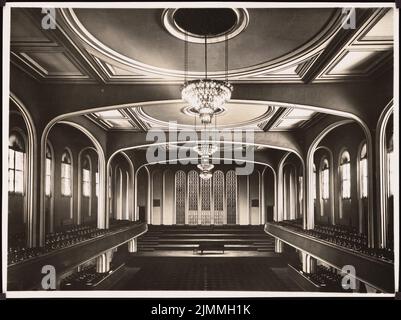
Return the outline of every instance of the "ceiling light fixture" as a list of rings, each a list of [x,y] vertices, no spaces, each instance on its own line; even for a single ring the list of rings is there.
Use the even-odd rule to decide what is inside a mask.
[[[185,58],[184,56],[185,64],[184,68],[185,70],[185,81],[181,90],[182,99],[197,111],[202,124],[210,124],[216,111],[221,110],[226,102],[230,100],[233,90],[233,86],[228,81],[228,40],[226,35],[225,48],[225,80],[220,80],[208,79],[207,66],[207,35],[204,36],[205,50],[205,77],[202,79],[187,81],[188,63],[188,42],[186,36],[185,47]]]
[[[198,153],[198,155],[202,156],[206,155],[208,156],[212,156],[216,151],[217,153],[218,148],[215,144],[209,143],[202,143],[204,144],[196,145],[193,149],[194,151]]]

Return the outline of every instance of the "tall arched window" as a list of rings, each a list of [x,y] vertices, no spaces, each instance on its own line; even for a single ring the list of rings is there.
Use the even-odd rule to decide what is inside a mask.
[[[316,200],[317,195],[316,184],[316,166],[317,165],[313,164],[312,182],[313,199]]]
[[[121,220],[123,215],[123,173],[120,167],[116,172],[116,178],[117,180],[116,185],[117,193],[116,208],[117,212],[116,213],[116,218],[119,220]]]
[[[24,173],[25,151],[25,144],[22,135],[17,132],[15,132],[10,135],[9,140],[9,146],[8,169],[8,176],[9,192],[19,194],[24,194]]]
[[[95,193],[96,197],[98,197],[99,191],[99,173],[100,172],[96,171],[95,176]]]
[[[363,198],[367,198],[368,194],[368,165],[367,160],[368,162],[367,155],[367,147],[366,143],[364,143],[360,151],[359,159],[359,163],[360,173],[359,171],[360,179],[360,197]]]
[[[112,178],[113,178],[112,174],[112,170],[110,170],[108,184],[108,189],[109,207],[109,212],[111,217],[111,213],[113,213],[113,202],[112,185]]]
[[[65,150],[62,155],[61,162],[61,193],[63,196],[67,196],[71,197],[72,195],[72,161],[70,153],[66,150]]]
[[[224,174],[222,171],[218,170],[213,173],[213,202],[214,220],[214,224],[217,225],[221,225],[225,223],[224,210]]]
[[[330,180],[329,175],[329,163],[327,159],[324,159],[322,162],[320,177],[320,188],[321,192],[320,192],[322,200],[328,200],[330,196],[329,195],[329,184]]]
[[[351,172],[350,155],[348,151],[343,151],[341,155],[340,162],[340,170],[341,192],[341,198],[344,199],[350,199],[351,197]]]
[[[394,152],[393,135],[391,135],[387,143],[387,162],[388,180],[387,178],[388,184],[388,197],[393,196],[394,194],[396,178],[397,173],[395,171],[395,164],[396,158],[395,160]]]
[[[83,161],[82,168],[82,195],[85,197],[90,197],[91,195],[91,166],[90,157],[88,156],[86,156]]]
[[[188,224],[192,225],[197,224],[198,224],[198,210],[199,188],[199,175],[197,171],[192,170],[188,173],[187,177],[188,181]]]
[[[126,220],[129,220],[130,213],[129,198],[130,200],[129,193],[129,184],[130,180],[128,171],[126,171],[126,186],[125,207],[125,216]]]
[[[46,154],[45,173],[45,195],[48,197],[52,196],[51,195],[52,189],[51,191],[52,173],[52,164],[53,158],[51,150],[49,144],[47,144],[46,147]]]
[[[180,170],[175,173],[175,200],[176,220],[176,224],[185,224],[186,191],[186,175],[184,171]]]
[[[302,204],[303,204],[304,193],[303,176],[301,175],[299,175],[298,180],[298,204],[299,208],[298,212],[301,217],[303,214],[303,208]]]
[[[234,170],[229,170],[226,174],[226,192],[227,214],[227,224],[236,224],[237,204],[237,178],[236,174]]]

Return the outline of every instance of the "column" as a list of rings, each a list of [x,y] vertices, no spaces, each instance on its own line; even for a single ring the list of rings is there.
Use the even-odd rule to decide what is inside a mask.
[[[304,212],[304,220],[303,218],[304,229],[310,230],[314,228],[314,210],[313,187],[314,184],[313,181],[314,176],[313,171],[313,152],[309,159],[307,157],[306,174],[304,196],[306,203],[306,209]],[[317,199],[321,196],[317,193]],[[316,185],[318,185],[317,183],[316,181]]]
[[[275,253],[283,253],[283,242],[280,240],[276,238],[275,239]]]
[[[137,238],[132,238],[132,239],[128,241],[128,251],[129,253],[133,253],[137,252]]]
[[[105,253],[104,253],[97,257],[96,260],[96,272],[99,273],[105,273],[109,271],[110,271],[110,265],[112,258],[112,252],[110,251]]]
[[[317,260],[307,253],[306,252],[302,252],[302,271],[306,273],[314,273],[316,270]]]
[[[98,168],[99,182],[99,186],[97,204],[97,213],[98,211],[97,220],[97,228],[102,229],[109,229],[109,199],[108,194],[109,172],[107,171],[111,170],[110,166],[106,167],[106,162],[102,153],[98,149],[98,154],[99,164]]]

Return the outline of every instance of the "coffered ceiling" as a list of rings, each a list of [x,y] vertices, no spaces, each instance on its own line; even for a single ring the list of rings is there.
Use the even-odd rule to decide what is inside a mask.
[[[161,129],[165,130],[170,129],[177,130],[194,128],[195,125],[200,130],[202,126],[196,116],[190,113],[190,109],[184,102],[178,101],[171,102],[156,103],[151,103],[141,106],[136,106],[92,113],[84,115],[105,130],[117,130],[146,131],[150,129]],[[232,100],[224,106],[224,110],[215,116],[216,120],[212,125],[218,129],[251,129],[255,131],[289,131],[304,127],[311,123],[317,116],[322,115],[316,112],[297,108],[286,108],[276,105],[266,105],[254,102],[243,102]]]
[[[43,15],[39,9],[11,8],[11,62],[42,83],[79,83],[84,86],[91,83],[126,86],[127,90],[135,90],[135,84],[181,84],[184,80],[184,40],[168,19],[175,15],[173,9],[76,9],[68,8],[56,10],[56,28],[44,30],[41,26]],[[359,81],[372,79],[385,69],[392,67],[393,42],[393,10],[389,8],[381,9],[356,9],[356,27],[348,29],[343,26],[350,12],[335,8],[259,8],[242,8],[235,11],[238,20],[228,36],[228,77],[234,88],[242,84],[277,83],[309,83]],[[253,101],[231,100],[217,117],[216,126],[222,129],[243,128],[258,131],[290,131],[307,127],[323,118],[323,114],[290,106],[272,104],[268,105]],[[196,118],[177,95],[177,100],[159,101],[92,113],[84,115],[105,130],[146,131],[153,128],[168,128],[170,121],[176,121],[178,129],[193,127]],[[220,79],[225,76],[224,42],[217,37],[208,43],[208,77]],[[188,45],[188,80],[204,76],[204,45],[191,38]]]
[[[67,9],[56,10],[56,30],[41,28],[42,12],[38,9],[13,8],[11,22],[11,41],[12,61],[36,78],[43,81],[69,81],[119,83],[182,83],[184,74],[184,42],[173,34],[163,20],[164,9]],[[342,26],[347,12],[332,8],[308,8],[302,9],[280,8],[252,9],[243,9],[247,18],[246,27],[229,40],[229,78],[232,83],[298,82],[311,81],[315,82],[363,79],[372,75],[392,56],[393,38],[393,9],[360,9],[356,11],[357,22],[356,29],[345,30]],[[224,41],[208,44],[209,65],[209,77],[221,77],[224,73]],[[204,73],[203,44],[190,42],[188,48],[188,63],[189,77],[197,78]],[[309,74],[313,70],[314,75],[311,80]]]

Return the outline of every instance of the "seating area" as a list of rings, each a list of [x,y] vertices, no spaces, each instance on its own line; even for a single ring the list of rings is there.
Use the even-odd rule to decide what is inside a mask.
[[[214,226],[162,226],[148,225],[149,229],[147,233],[138,239],[138,252],[145,252],[168,251],[175,251],[186,250],[196,252],[215,250],[222,251],[244,251],[267,252],[274,252],[274,239],[265,233],[262,226],[242,226],[236,225]]]
[[[378,259],[386,261],[394,261],[394,252],[390,249],[375,249],[369,248],[368,243],[367,235],[359,233],[356,229],[351,227],[338,225],[315,225],[314,230],[302,230],[302,220],[288,220],[277,223],[282,226],[291,228],[299,232],[302,232],[310,236],[320,239],[356,252]]]
[[[103,273],[96,273],[96,265],[89,265],[77,272],[75,272],[65,278],[61,281],[60,288],[62,290],[92,290],[98,287],[102,282],[108,278],[118,269],[123,266],[120,264],[116,265],[113,261],[110,266],[110,271]]]
[[[76,225],[60,228],[56,232],[52,233],[46,234],[45,243],[45,247],[26,248],[24,245],[24,241],[25,237],[24,234],[19,234],[11,236],[10,235],[8,253],[8,265],[12,265],[18,263],[49,253],[53,251],[63,249],[83,242],[89,240],[101,237],[122,227],[136,223],[125,220],[110,220],[110,229],[98,229],[94,224]]]
[[[311,273],[307,273],[303,272],[300,264],[296,265],[291,265],[291,267],[297,270],[297,271],[311,282],[318,288],[318,291],[327,292],[352,292],[352,290],[344,289],[342,286],[342,281],[343,277],[336,269],[332,268],[322,265],[317,265],[315,272]]]

